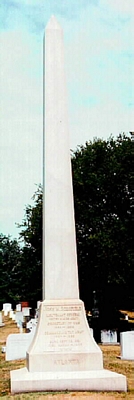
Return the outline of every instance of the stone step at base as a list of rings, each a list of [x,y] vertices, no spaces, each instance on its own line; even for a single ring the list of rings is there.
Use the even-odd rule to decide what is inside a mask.
[[[18,370],[14,370],[10,372],[11,382],[11,393],[17,393],[43,391],[63,391],[67,390],[72,391],[120,391],[127,392],[127,382],[125,376],[105,369],[95,371],[89,371],[55,372],[29,372],[26,367]]]

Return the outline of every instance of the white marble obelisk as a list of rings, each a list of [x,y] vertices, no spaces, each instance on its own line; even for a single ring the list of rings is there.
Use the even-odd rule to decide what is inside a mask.
[[[43,229],[44,233],[43,246],[43,299],[64,299],[79,298],[77,263],[75,230],[72,181],[68,119],[66,85],[65,81],[64,58],[63,32],[59,24],[53,15],[46,26],[45,35],[44,52],[45,56],[44,81],[44,137],[44,191],[43,212],[44,218]]]
[[[43,291],[44,301],[40,304],[39,319],[34,338],[27,352],[27,368],[11,371],[11,392],[45,391],[74,390],[98,390],[102,391],[111,390],[126,391],[126,378],[122,375],[103,369],[103,363],[102,352],[91,335],[85,314],[83,302],[79,298],[76,247],[73,200],[68,122],[66,86],[65,82],[64,59],[63,32],[54,16],[50,18],[45,33],[45,70],[44,93],[44,116],[45,120],[44,157],[44,228],[43,247],[44,245],[43,268],[44,275],[43,284]]]

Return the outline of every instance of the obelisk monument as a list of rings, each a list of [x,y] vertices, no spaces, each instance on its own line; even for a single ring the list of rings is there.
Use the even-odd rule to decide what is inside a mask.
[[[45,56],[44,77],[44,171],[44,190],[43,213],[44,218],[43,229],[44,234],[43,245],[43,299],[64,299],[79,298],[78,281],[76,246],[73,198],[70,152],[69,131],[67,105],[67,97],[65,80],[64,57],[63,32],[59,24],[53,15],[46,26],[45,35],[44,52]]]
[[[111,390],[126,391],[126,380],[125,376],[103,369],[103,359],[101,350],[91,335],[85,314],[84,305],[79,298],[77,262],[72,182],[70,154],[67,102],[64,63],[64,56],[63,33],[61,28],[55,17],[51,17],[46,27],[45,34],[45,66],[44,71],[45,75],[44,84],[44,189],[43,208],[44,214],[43,231],[43,301],[40,306],[39,319],[35,335],[27,353],[27,367],[19,370],[11,371],[11,392],[46,391],[75,390]]]

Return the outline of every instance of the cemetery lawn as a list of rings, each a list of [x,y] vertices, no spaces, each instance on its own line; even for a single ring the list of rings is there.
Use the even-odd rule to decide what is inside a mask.
[[[10,370],[18,369],[24,367],[26,364],[25,360],[5,361],[5,354],[1,352],[2,346],[6,345],[6,339],[9,333],[18,333],[19,329],[17,328],[15,323],[7,317],[3,317],[4,327],[0,328],[0,398],[7,400],[11,399],[20,400],[38,399],[55,400],[68,400],[72,399],[77,400],[88,400],[89,398],[92,400],[119,399],[134,399],[134,361],[124,361],[119,359],[118,357],[120,354],[120,346],[118,345],[114,346],[110,345],[108,346],[100,345],[102,352],[103,352],[104,368],[126,375],[127,379],[128,389],[127,393],[120,392],[66,392],[49,392],[33,393],[10,395]]]

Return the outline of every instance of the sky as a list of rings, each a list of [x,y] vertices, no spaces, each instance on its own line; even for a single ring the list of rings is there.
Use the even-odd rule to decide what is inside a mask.
[[[64,34],[68,103],[70,135],[70,149],[74,149],[95,137],[108,139],[111,133],[115,138],[120,133],[134,131],[134,13],[133,0],[20,0],[0,0],[0,7],[0,233],[11,236],[11,238],[18,238],[19,230],[15,224],[21,224],[25,213],[25,209],[28,204],[33,204],[32,197],[37,188],[38,184],[42,183],[43,167],[43,39],[46,24],[51,16],[54,15],[62,26]]]

